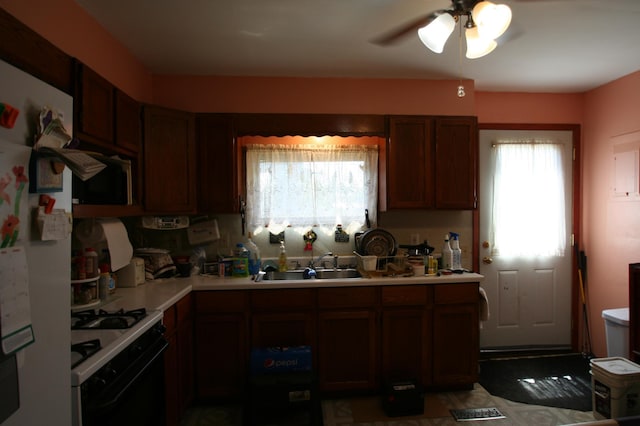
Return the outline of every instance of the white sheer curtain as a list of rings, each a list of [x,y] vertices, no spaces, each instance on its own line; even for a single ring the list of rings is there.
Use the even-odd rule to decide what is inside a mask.
[[[495,174],[494,178],[492,230],[494,243],[493,251],[495,255],[528,257],[541,256],[564,256],[566,241],[564,179],[563,166],[564,146],[550,141],[500,141],[494,145]]]
[[[364,220],[364,208],[368,209],[374,223],[377,204],[378,182],[378,151],[376,146],[354,145],[345,146],[331,145],[255,145],[246,146],[247,223],[251,230],[268,225],[272,233],[278,233],[288,225],[301,227],[318,226],[332,228],[341,223],[346,230],[359,228]]]

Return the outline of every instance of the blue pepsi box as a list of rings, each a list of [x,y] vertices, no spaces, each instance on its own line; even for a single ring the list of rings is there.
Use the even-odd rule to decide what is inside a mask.
[[[254,374],[262,374],[286,372],[300,372],[312,370],[312,359],[311,346],[305,345],[304,346],[253,348],[251,354],[251,372]]]

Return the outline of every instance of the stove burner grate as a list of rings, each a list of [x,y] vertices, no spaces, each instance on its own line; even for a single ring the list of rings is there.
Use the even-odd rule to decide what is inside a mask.
[[[71,329],[123,329],[130,328],[146,316],[146,308],[140,308],[126,311],[123,309],[111,312],[105,311],[101,309],[96,312],[95,310],[89,310],[74,312],[71,314],[72,320]]]
[[[93,339],[71,345],[71,350],[72,360],[71,367],[72,369],[100,350],[101,348],[101,343],[99,339]]]

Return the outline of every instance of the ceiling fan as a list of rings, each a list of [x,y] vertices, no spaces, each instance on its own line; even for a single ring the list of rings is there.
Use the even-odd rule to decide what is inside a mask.
[[[448,9],[435,10],[412,21],[372,41],[380,45],[389,45],[410,34],[417,31],[420,40],[431,50],[437,53],[442,53],[445,44],[458,22],[464,26],[467,45],[466,57],[472,59],[482,57],[494,50],[497,45],[495,39],[502,35],[509,25],[511,20],[511,10],[508,6],[483,0],[451,0],[452,6]]]

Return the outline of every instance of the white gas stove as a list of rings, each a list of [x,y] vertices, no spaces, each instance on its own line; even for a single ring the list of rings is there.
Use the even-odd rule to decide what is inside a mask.
[[[92,311],[72,312],[71,349],[71,385],[73,426],[137,425],[148,426],[164,423],[162,410],[157,410],[164,397],[163,353],[167,346],[161,321],[163,316],[162,311],[147,311],[143,308],[130,311]]]

